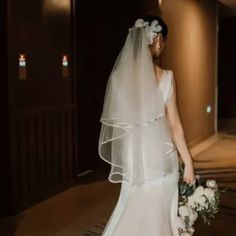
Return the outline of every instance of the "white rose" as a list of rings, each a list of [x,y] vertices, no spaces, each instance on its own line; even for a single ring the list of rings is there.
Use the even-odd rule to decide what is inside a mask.
[[[192,195],[188,197],[188,202],[187,203],[189,207],[195,208],[196,206],[195,199]]]
[[[197,200],[197,203],[201,205],[201,206],[205,206],[206,202],[206,198],[204,196],[200,196]]]
[[[193,209],[189,217],[189,225],[192,226],[198,217],[198,213],[195,211]]]
[[[207,180],[206,185],[207,187],[215,189],[218,188],[217,184],[215,180]]]
[[[198,198],[198,197],[203,195],[204,194],[204,190],[203,186],[198,186],[195,190],[194,194],[193,195]]]
[[[181,217],[177,217],[177,228],[180,229],[184,231],[186,230],[186,226],[185,222]]]
[[[185,206],[180,206],[179,209],[179,213],[181,217],[189,216],[190,214],[190,208],[188,206],[184,205]]]
[[[215,193],[213,189],[209,188],[205,188],[204,195],[208,198],[206,199],[212,200],[210,199],[214,198]]]

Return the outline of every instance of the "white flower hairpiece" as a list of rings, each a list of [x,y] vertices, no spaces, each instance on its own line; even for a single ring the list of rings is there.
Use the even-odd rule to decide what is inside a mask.
[[[164,28],[159,24],[159,21],[157,20],[153,20],[149,26],[149,21],[145,21],[142,19],[137,19],[134,26],[136,28],[140,28],[145,27],[148,41],[149,44],[151,44],[153,43],[153,39],[157,36],[157,33],[162,32],[160,31]]]

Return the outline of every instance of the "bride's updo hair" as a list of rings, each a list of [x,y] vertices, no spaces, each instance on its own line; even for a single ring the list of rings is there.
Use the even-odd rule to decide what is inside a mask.
[[[142,18],[142,19],[149,22],[150,25],[153,20],[158,20],[159,23],[162,27],[162,29],[160,33],[162,34],[164,40],[168,39],[167,38],[168,32],[168,27],[167,25],[161,17],[154,15],[147,15],[143,17]]]

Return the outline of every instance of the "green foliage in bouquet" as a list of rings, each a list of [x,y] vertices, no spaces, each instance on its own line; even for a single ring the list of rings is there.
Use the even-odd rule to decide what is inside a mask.
[[[217,185],[216,181],[208,179],[207,181],[203,181],[197,174],[195,184],[191,185],[184,182],[183,181],[184,168],[180,165],[179,172],[180,170],[179,189],[179,211],[181,207],[189,209],[191,213],[184,218],[186,225],[189,225],[189,220],[194,211],[197,215],[203,217],[204,223],[211,224],[211,220],[214,219],[219,210],[220,196],[220,192]]]

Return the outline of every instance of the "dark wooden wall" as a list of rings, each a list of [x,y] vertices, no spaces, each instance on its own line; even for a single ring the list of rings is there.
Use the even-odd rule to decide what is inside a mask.
[[[218,98],[218,119],[235,119],[236,117],[236,69],[235,61],[236,49],[236,17],[221,17],[219,20],[219,45],[218,56],[219,60],[218,65],[218,85],[219,91]]]
[[[1,83],[0,88],[0,151],[0,184],[1,188],[0,201],[0,216],[5,213],[10,209],[11,201],[11,193],[10,195],[11,190],[10,179],[11,181],[10,163],[9,152],[10,154],[9,141],[9,133],[8,110],[8,76],[7,78],[8,70],[8,54],[7,47],[8,49],[7,20],[6,22],[7,16],[7,1],[0,1],[0,34],[2,40],[0,46],[1,49],[0,66],[1,71],[0,78]]]
[[[8,50],[5,54],[8,65],[4,78],[4,103],[1,107],[6,118],[1,121],[5,135],[1,144],[5,146],[1,152],[1,166],[5,168],[5,173],[1,172],[1,180],[3,177],[9,201],[7,208],[0,212],[9,213],[24,209],[54,194],[71,185],[77,174],[76,143],[74,89],[73,73],[71,65],[73,54],[73,46],[72,39],[73,29],[71,8],[59,9],[51,7],[45,8],[42,0],[33,1],[27,0],[12,0],[7,2],[8,6],[4,8],[8,14],[4,16],[4,26],[9,31],[4,33],[8,37],[3,46]],[[26,55],[27,80],[19,80],[18,57],[19,52]],[[65,53],[69,58],[68,77],[62,76],[62,57]],[[1,201],[0,205],[3,209],[6,202]],[[5,142],[9,139],[9,145]],[[67,5],[70,6],[70,0]]]

